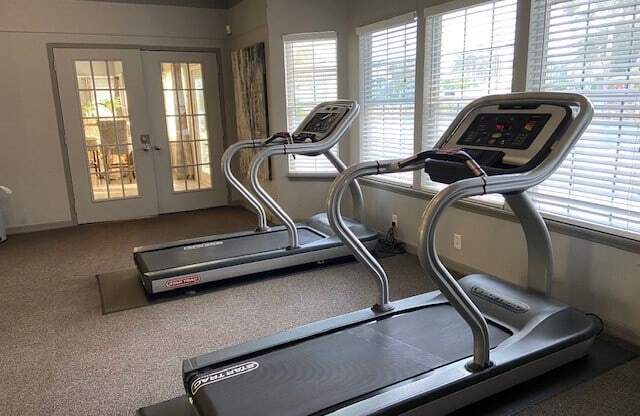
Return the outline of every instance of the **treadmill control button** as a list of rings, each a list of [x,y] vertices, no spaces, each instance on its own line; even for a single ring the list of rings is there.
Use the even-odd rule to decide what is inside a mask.
[[[526,304],[517,300],[509,299],[503,296],[487,290],[477,286],[471,287],[471,294],[481,299],[498,306],[508,310],[514,313],[526,313],[531,308]]]

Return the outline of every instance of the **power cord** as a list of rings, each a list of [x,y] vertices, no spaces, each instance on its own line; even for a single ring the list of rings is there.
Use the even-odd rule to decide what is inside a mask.
[[[387,257],[400,254],[405,253],[404,245],[405,244],[397,240],[397,226],[393,222],[391,226],[383,237],[379,238],[375,250],[376,254],[380,257]]]

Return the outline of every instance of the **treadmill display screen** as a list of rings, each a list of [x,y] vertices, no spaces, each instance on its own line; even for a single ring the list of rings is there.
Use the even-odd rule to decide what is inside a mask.
[[[303,129],[304,132],[322,133],[327,133],[335,124],[343,114],[339,113],[316,113]]]
[[[530,114],[509,114],[505,113],[497,114],[490,114],[479,114],[473,121],[465,132],[457,142],[458,145],[469,145],[485,147],[491,147],[515,149],[527,149],[539,134],[551,117],[551,114],[534,113]]]

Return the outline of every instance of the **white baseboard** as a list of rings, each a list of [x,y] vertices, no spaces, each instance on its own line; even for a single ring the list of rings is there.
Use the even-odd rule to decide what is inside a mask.
[[[7,227],[7,235],[28,233],[34,232],[71,227],[75,225],[72,221],[60,221],[56,222],[28,225]]]

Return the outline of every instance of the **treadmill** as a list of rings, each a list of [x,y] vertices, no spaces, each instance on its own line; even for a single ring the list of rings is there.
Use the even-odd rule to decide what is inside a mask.
[[[601,326],[597,320],[550,297],[552,254],[548,230],[525,191],[543,181],[557,169],[590,122],[593,112],[591,102],[581,95],[564,93],[518,93],[483,97],[466,106],[433,148],[406,159],[359,163],[346,170],[333,182],[328,203],[328,217],[335,232],[379,282],[379,297],[373,307],[318,322],[183,361],[183,380],[187,395],[198,415],[392,415],[445,414],[586,355]],[[427,278],[435,280],[439,290],[392,302],[389,298],[387,277],[382,267],[355,235],[340,213],[340,202],[347,187],[360,177],[425,169],[432,179],[449,185],[436,194],[425,209],[418,232],[418,255]],[[492,193],[502,194],[522,225],[528,247],[528,287],[521,287],[485,274],[473,274],[456,281],[438,258],[436,247],[437,224],[446,208],[462,198]],[[496,250],[508,242],[495,241]]]
[[[258,224],[255,230],[196,238],[134,248],[133,256],[145,291],[150,294],[154,294],[234,277],[348,256],[351,252],[331,230],[325,213],[315,215],[306,221],[296,224],[261,186],[258,177],[261,164],[270,156],[281,155],[301,155],[316,156],[324,154],[340,173],[346,169],[345,164],[330,151],[346,134],[359,112],[359,105],[354,101],[339,100],[320,104],[313,109],[294,133],[278,133],[265,140],[246,140],[235,143],[226,150],[222,158],[222,169],[227,180],[253,207],[258,217]],[[367,248],[373,250],[377,241],[377,233],[361,224],[363,197],[359,184],[354,182],[351,187],[355,220],[347,220],[348,226]],[[260,149],[250,164],[250,191],[232,174],[231,160],[241,149]],[[265,207],[271,211],[284,225],[268,227]]]

